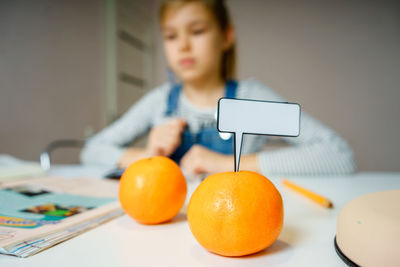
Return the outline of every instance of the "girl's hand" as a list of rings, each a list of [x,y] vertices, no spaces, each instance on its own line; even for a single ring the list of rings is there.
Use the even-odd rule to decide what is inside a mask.
[[[234,165],[233,155],[227,155],[212,151],[203,146],[199,145],[193,145],[187,153],[183,157],[180,163],[181,167],[187,172],[195,175],[207,173],[208,174],[220,172],[233,171]]]
[[[210,174],[222,172],[234,171],[234,155],[227,155],[215,152],[200,145],[193,145],[189,151],[184,155],[180,163],[181,167],[188,173],[193,175],[206,174]],[[257,154],[252,154],[248,155],[242,155],[241,157],[240,170],[247,170],[257,172],[261,171],[259,167],[258,161]]]
[[[148,155],[153,156],[170,156],[176,149],[181,143],[181,135],[185,128],[187,123],[184,119],[179,118],[173,119],[165,123],[158,126],[152,128],[150,132],[146,150]]]
[[[144,148],[138,148],[130,147],[132,148],[127,148],[120,159],[118,165],[118,167],[122,168],[126,168],[131,164],[137,160],[144,158],[149,157],[149,156]]]

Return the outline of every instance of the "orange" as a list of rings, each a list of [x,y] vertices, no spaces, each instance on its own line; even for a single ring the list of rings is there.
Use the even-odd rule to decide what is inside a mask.
[[[134,219],[139,222],[145,224],[158,224],[172,219],[180,210],[185,202],[187,187],[185,179],[178,165],[173,161],[166,157],[159,156],[150,158],[139,160],[130,165],[123,174],[120,181],[119,192],[119,200],[124,211]]]
[[[187,213],[189,226],[192,233],[199,243],[205,248],[211,252],[225,256],[241,256],[255,253],[262,250],[272,244],[278,237],[283,226],[283,203],[280,193],[268,179],[260,174],[248,171],[241,171],[239,172],[229,172],[214,174],[206,178],[198,187],[193,194],[190,200]]]

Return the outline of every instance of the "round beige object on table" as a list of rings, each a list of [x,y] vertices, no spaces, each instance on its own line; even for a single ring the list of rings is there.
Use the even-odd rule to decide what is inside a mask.
[[[349,202],[341,211],[338,217],[335,243],[335,247],[338,254],[347,265],[352,266],[400,266],[400,190],[389,190],[368,194],[357,198]]]

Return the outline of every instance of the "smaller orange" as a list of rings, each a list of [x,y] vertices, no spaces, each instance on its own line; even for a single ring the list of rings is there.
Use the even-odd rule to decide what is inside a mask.
[[[124,211],[134,219],[139,222],[145,224],[156,224],[168,221],[174,217],[181,209],[185,201],[187,189],[186,181],[178,165],[169,158],[160,156],[148,158],[139,160],[130,165],[123,174],[120,181],[119,192],[119,200]]]
[[[214,253],[225,256],[242,256],[258,252],[264,249],[273,243],[278,237],[283,226],[283,204],[281,196],[279,192],[275,187],[267,178],[260,174],[248,171],[242,171],[238,172],[229,172],[213,174],[208,177],[200,184],[191,197],[188,207],[188,222],[192,233],[199,243],[208,250]]]

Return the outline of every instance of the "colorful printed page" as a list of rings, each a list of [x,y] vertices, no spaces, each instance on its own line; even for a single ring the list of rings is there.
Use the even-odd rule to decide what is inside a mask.
[[[54,177],[47,177],[4,184],[0,187],[0,252],[13,255],[23,247],[27,246],[34,240],[41,239],[42,241],[44,236],[51,235],[72,227],[76,227],[83,224],[101,218],[108,218],[107,215],[111,213],[121,214],[117,198],[118,186],[118,182],[99,179],[82,178],[80,179],[69,179]],[[69,237],[63,235],[63,241]],[[44,245],[42,244],[42,248],[47,247]]]

